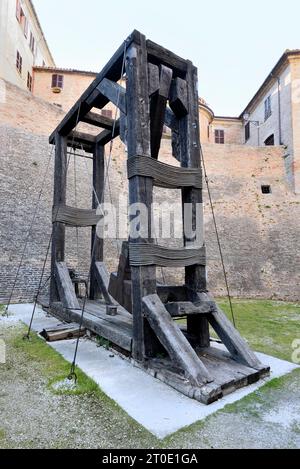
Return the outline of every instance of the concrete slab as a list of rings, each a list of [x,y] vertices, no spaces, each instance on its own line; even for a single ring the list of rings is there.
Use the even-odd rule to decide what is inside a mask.
[[[285,375],[300,366],[260,353],[256,353],[260,360],[271,367],[271,376],[252,385],[237,391],[208,406],[188,398],[146,373],[120,357],[101,347],[97,347],[96,343],[88,339],[82,338],[78,350],[77,364],[88,376],[92,378],[107,395],[116,402],[134,419],[152,433],[159,438],[163,438],[212,414],[226,405],[237,401],[256,390],[270,380]],[[2,317],[0,321],[21,321],[28,325],[30,320],[33,305],[27,304],[11,305],[8,312],[12,315],[7,319]],[[59,320],[47,315],[42,309],[37,308],[33,324],[33,330],[40,333],[43,328],[59,324]],[[75,340],[58,341],[49,344],[67,360],[71,362],[74,354]]]

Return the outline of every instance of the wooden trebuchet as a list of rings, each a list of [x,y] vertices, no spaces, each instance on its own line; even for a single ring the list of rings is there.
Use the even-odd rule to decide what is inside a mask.
[[[206,258],[205,244],[200,233],[204,230],[202,215],[203,203],[199,131],[199,108],[197,70],[191,62],[148,40],[139,31],[134,31],[121,46],[51,135],[50,142],[55,145],[55,158],[50,303],[50,308],[54,315],[68,322],[73,321],[106,339],[115,347],[131,357],[136,364],[184,394],[207,404],[268,374],[270,369],[262,364],[207,291]],[[108,273],[104,263],[104,239],[97,236],[96,226],[101,217],[97,212],[98,206],[104,201],[105,187],[105,146],[118,136],[126,144],[128,156],[129,204],[142,204],[147,210],[147,220],[139,220],[139,236],[131,229],[128,241],[123,242],[117,272]],[[171,243],[163,246],[155,242],[152,230],[153,220],[153,188],[157,187],[181,190],[183,233],[182,248],[173,248]],[[92,208],[85,210],[67,206],[66,192],[68,145],[92,153],[93,169]],[[91,227],[91,257],[90,274],[86,279],[76,273],[72,282],[65,258],[65,245],[66,227]],[[157,267],[182,268],[184,279],[181,285],[161,285],[157,279]],[[171,129],[172,155],[177,159],[176,166],[159,161],[161,141],[164,132],[164,125]],[[109,119],[92,110],[103,109],[110,102],[119,108],[119,120]],[[210,325],[228,350],[214,348],[210,335]],[[76,129],[79,122],[94,126],[98,134],[83,132]],[[85,283],[88,298],[83,301],[79,295],[78,283]],[[129,222],[136,221],[134,211],[129,211]],[[58,330],[55,337],[61,337],[63,332]]]

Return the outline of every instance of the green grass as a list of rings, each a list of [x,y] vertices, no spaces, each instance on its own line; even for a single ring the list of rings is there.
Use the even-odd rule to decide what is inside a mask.
[[[291,361],[291,356],[293,351],[292,344],[293,340],[297,338],[300,339],[300,304],[289,303],[277,301],[265,300],[245,300],[233,299],[233,308],[237,327],[242,336],[246,339],[254,350],[258,351]],[[228,301],[224,299],[218,299],[218,304],[231,320],[231,316]]]

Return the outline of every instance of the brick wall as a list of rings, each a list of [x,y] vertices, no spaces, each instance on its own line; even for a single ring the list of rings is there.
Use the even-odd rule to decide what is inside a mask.
[[[300,221],[300,197],[292,193],[285,182],[284,173],[283,150],[279,147],[266,147],[258,148],[234,145],[215,145],[205,144],[203,147],[230,286],[234,296],[245,297],[262,297],[300,300],[299,255]],[[15,108],[9,108],[8,103],[0,105],[0,209],[1,225],[0,248],[0,302],[8,297],[24,245],[51,150],[47,137],[63,114],[53,106],[9,85],[7,91],[7,99],[11,98]],[[32,234],[29,240],[14,299],[32,299],[38,283],[50,236],[51,222],[53,163],[52,159],[43,186],[43,193]],[[208,272],[209,288],[217,295],[226,294],[208,200],[205,192],[205,230],[208,255]],[[107,185],[105,200],[116,199],[120,194],[127,195],[126,160],[123,145],[116,139],[112,154],[109,185]],[[88,269],[90,252],[89,239],[89,229],[78,229],[79,262],[77,258],[77,242],[76,229],[67,228],[67,264],[86,274]],[[90,160],[76,158],[78,207],[87,208],[91,205]],[[105,257],[110,269],[116,269],[118,250],[115,242],[107,242]],[[68,202],[74,206],[74,163],[71,157],[68,175]],[[170,140],[164,140],[160,157],[165,162],[174,163],[170,153]],[[179,193],[165,190],[158,195],[157,200],[175,200]],[[272,194],[267,195],[261,194],[261,185],[271,185]],[[165,271],[166,281],[174,281],[175,272]],[[45,281],[50,272],[48,263]]]

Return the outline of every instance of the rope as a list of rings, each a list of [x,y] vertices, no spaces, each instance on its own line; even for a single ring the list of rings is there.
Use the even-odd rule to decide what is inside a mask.
[[[15,289],[17,282],[18,277],[21,269],[27,248],[30,236],[31,236],[33,226],[35,222],[37,214],[38,209],[41,199],[45,184],[46,178],[48,174],[48,170],[53,153],[53,146],[47,162],[45,171],[40,189],[35,207],[34,213],[29,228],[26,238],[24,247],[21,256],[20,260],[14,280],[13,284],[8,303],[5,310],[4,315],[8,316],[8,310],[10,306]],[[27,295],[27,289],[26,292]]]
[[[80,321],[79,326],[79,333],[77,337],[73,359],[70,369],[70,374],[69,372],[68,379],[70,380],[74,379],[75,383],[77,382],[76,365],[80,336],[80,333],[82,329],[83,321],[84,314],[88,295],[88,290],[87,288],[82,305]],[[110,148],[108,160],[106,164],[106,172],[104,180],[104,185],[101,199],[101,203],[103,203],[106,184],[109,179],[109,174],[108,176],[110,166],[113,148],[113,140],[115,135],[118,107],[120,96],[120,89],[118,94],[114,120],[112,131],[112,137],[110,143]],[[88,275],[87,284],[89,284],[91,276],[92,267],[92,263],[94,255],[96,236],[95,235],[93,242],[89,271]],[[121,72],[121,77],[123,77],[125,67],[126,51],[126,41],[124,41],[124,50],[122,67]],[[99,202],[99,197],[98,199],[94,186],[93,188],[97,202]]]
[[[45,257],[42,269],[39,283],[37,291],[35,298],[34,304],[30,321],[27,333],[23,338],[29,340],[30,340],[30,334],[35,313],[38,300],[38,297],[42,286],[42,282],[45,270],[48,257],[53,237],[53,229],[52,231],[49,240]],[[81,105],[80,105],[78,110],[75,128],[75,130],[78,124]],[[71,156],[70,153],[67,162],[66,174],[68,171]],[[53,223],[56,221],[59,209],[58,205],[57,210],[57,211],[54,218]],[[74,144],[74,136],[73,134],[72,147]]]
[[[205,180],[207,188],[209,199],[213,220],[216,236],[219,251],[223,272],[227,293],[230,309],[233,324],[236,328],[236,323],[234,313],[231,297],[229,286],[224,260],[220,239],[214,209],[212,199],[209,183],[208,175],[207,175],[205,162],[204,155],[201,144],[200,145],[200,156],[202,161],[204,173]]]

